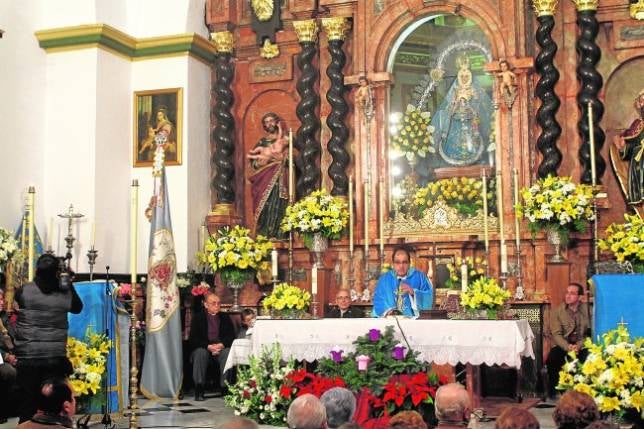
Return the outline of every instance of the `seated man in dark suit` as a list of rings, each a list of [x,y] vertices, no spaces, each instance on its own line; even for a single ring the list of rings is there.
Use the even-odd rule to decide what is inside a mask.
[[[349,291],[345,289],[340,289],[336,295],[336,301],[337,307],[333,307],[326,316],[328,318],[358,318],[363,317],[359,310],[351,307],[351,301]]]
[[[215,293],[208,293],[204,298],[205,311],[194,314],[192,319],[189,343],[192,350],[190,360],[193,366],[193,379],[195,386],[195,401],[204,401],[204,388],[208,366],[212,363],[219,363],[219,381],[222,391],[224,387],[222,371],[225,365],[231,345],[235,338],[235,328],[229,314],[220,312],[221,300]]]

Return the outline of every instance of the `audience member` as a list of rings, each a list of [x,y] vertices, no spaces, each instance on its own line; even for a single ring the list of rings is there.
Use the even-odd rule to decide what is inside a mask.
[[[237,338],[242,339],[248,338],[252,335],[252,330],[254,326],[256,318],[256,315],[253,309],[248,308],[244,308],[241,313],[241,327],[237,335]]]
[[[392,417],[389,422],[389,429],[427,429],[427,425],[424,421],[422,417],[418,412],[414,411],[401,411]]]
[[[5,310],[5,304],[4,290],[0,289],[0,398],[5,398],[0,401],[0,424],[5,423],[10,414],[10,403],[6,398],[10,398],[10,394],[16,379],[16,369],[17,359],[13,352],[14,345],[11,337],[8,313]]]
[[[47,380],[43,383],[37,395],[35,405],[37,412],[31,418],[31,419],[20,424],[17,428],[24,429],[41,429],[50,428],[53,426],[62,426],[68,428],[74,428],[72,418],[75,412],[76,404],[73,391],[67,379],[56,377]]]
[[[15,331],[15,354],[17,358],[17,381],[23,392],[19,423],[29,420],[35,414],[35,398],[43,380],[55,377],[65,377],[72,374],[73,368],[66,355],[66,348],[68,333],[68,313],[78,314],[82,311],[83,305],[72,283],[72,273],[68,269],[63,258],[59,258],[52,254],[44,254],[37,259],[34,281],[26,284],[16,291],[15,299],[19,307],[18,316]]]
[[[566,288],[565,302],[560,305],[550,314],[550,331],[554,344],[549,353],[546,362],[548,374],[549,396],[554,397],[556,393],[555,389],[558,383],[559,373],[565,362],[568,352],[575,351],[583,362],[588,352],[582,349],[585,337],[589,335],[590,327],[588,307],[581,299],[584,295],[584,287],[577,283],[572,283]]]
[[[287,412],[287,424],[290,429],[322,429],[326,428],[326,411],[324,406],[320,400],[315,396],[311,394],[305,394],[295,399],[291,404]]]
[[[250,419],[243,417],[239,416],[235,416],[220,426],[219,429],[257,429],[259,428],[258,424],[254,421]]]
[[[495,429],[540,429],[539,423],[535,416],[527,410],[517,407],[510,407],[503,410],[496,420],[495,425]]]
[[[195,401],[205,401],[204,393],[208,366],[216,362],[219,366],[219,376],[217,381],[221,389],[225,389],[223,371],[231,345],[235,338],[235,329],[229,314],[220,312],[221,301],[219,296],[213,293],[207,293],[204,298],[204,306],[206,311],[196,313],[192,318],[189,342],[191,353],[190,360],[193,366],[193,379],[195,386]]]
[[[352,420],[356,407],[356,399],[353,393],[348,389],[341,387],[334,387],[323,393],[320,399],[326,410],[327,422],[328,428],[333,429],[340,427],[343,424]]]
[[[582,429],[600,418],[599,410],[592,397],[587,394],[575,391],[567,391],[561,397],[557,403],[553,415],[553,419],[558,429]]]
[[[346,289],[340,289],[336,295],[336,306],[330,309],[326,316],[328,318],[358,318],[363,317],[358,309],[351,307],[351,299],[349,291]]]
[[[466,423],[469,419],[471,408],[469,396],[464,387],[458,383],[450,383],[439,387],[436,393],[435,402],[435,410],[438,421],[437,429],[443,429],[462,428],[464,423]]]

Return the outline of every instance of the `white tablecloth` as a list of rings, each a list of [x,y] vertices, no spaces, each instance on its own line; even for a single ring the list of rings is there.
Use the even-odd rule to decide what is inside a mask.
[[[250,339],[237,339],[233,341],[224,369],[223,373],[224,372],[236,365],[249,363],[249,357],[252,351],[252,344]]]
[[[520,368],[522,356],[534,358],[532,343],[534,336],[527,320],[423,320],[399,319],[400,328],[394,319],[376,319],[366,318],[362,319],[281,320],[257,320],[252,337],[252,353],[257,354],[265,347],[275,342],[280,343],[283,356],[311,362],[323,357],[330,357],[330,350],[335,346],[339,346],[346,353],[354,351],[353,341],[359,336],[365,335],[372,327],[384,331],[387,325],[394,325],[396,337],[404,344],[401,329],[413,350],[420,352],[419,358],[427,362],[455,365],[459,363],[505,365]]]

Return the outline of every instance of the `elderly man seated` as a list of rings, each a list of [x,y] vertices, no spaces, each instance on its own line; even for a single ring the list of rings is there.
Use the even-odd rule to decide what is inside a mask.
[[[463,386],[458,383],[452,383],[440,386],[436,393],[435,402],[435,411],[438,422],[437,429],[451,429],[462,428],[469,420],[471,409],[471,405],[469,395]]]
[[[326,316],[328,318],[359,318],[364,316],[360,314],[359,309],[353,308],[351,305],[351,300],[350,296],[349,291],[345,289],[342,289],[337,292],[336,297],[336,306],[329,311]]]

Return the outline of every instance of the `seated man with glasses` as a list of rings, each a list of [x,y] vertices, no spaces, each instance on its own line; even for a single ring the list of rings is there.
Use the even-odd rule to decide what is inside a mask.
[[[364,316],[359,309],[353,308],[351,306],[351,301],[349,291],[345,289],[340,289],[336,295],[336,306],[329,311],[325,317],[330,318],[359,318]]]

